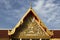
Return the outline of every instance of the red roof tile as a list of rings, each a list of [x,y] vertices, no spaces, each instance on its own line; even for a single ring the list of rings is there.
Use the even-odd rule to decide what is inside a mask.
[[[54,36],[53,34],[52,38],[60,38],[60,30],[53,30]]]
[[[8,30],[0,30],[0,38],[4,38],[9,37],[8,34]]]
[[[0,38],[8,38],[9,37],[8,32],[8,30],[0,30]],[[53,34],[52,38],[60,38],[60,30],[53,30],[54,36]]]

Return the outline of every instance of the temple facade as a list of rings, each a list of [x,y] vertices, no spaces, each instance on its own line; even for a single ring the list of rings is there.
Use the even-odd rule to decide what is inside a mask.
[[[27,12],[25,14],[19,21],[16,25],[12,30],[8,30],[7,33],[6,35],[5,33],[6,40],[60,40],[60,36],[58,35],[60,32],[60,31],[56,30],[48,30],[48,29],[42,21],[37,15],[35,11],[31,8],[29,8]],[[4,40],[3,37],[4,36],[0,37],[0,40]],[[2,32],[3,34],[3,32],[0,31],[1,32],[0,35],[2,34],[3,36]],[[7,35],[9,36],[6,36]]]
[[[28,10],[22,18],[12,30],[8,32],[8,35],[10,35],[10,39],[24,39],[29,40],[27,39],[31,39],[35,40],[34,39],[38,40],[41,39],[39,40],[44,39],[50,39],[53,34],[53,32],[48,30],[44,24],[43,24],[42,20],[37,17],[39,16],[37,16],[35,11],[31,8],[28,9]]]

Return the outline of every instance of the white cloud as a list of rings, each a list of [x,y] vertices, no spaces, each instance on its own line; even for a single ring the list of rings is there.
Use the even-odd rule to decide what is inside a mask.
[[[1,16],[0,17],[5,20],[2,20],[2,23],[0,23],[0,28],[4,27],[4,28],[7,27],[10,28],[11,27],[12,28],[13,26],[15,26],[16,23],[17,23],[18,20],[23,16],[24,13],[24,14],[27,7],[25,8],[25,4],[24,3],[26,2],[22,0],[22,1],[21,0],[15,0],[15,1],[14,0],[0,0],[0,14]],[[4,24],[5,26],[3,26]],[[5,21],[3,22],[3,21]],[[8,22],[8,21],[10,21]],[[13,1],[14,1],[14,2]],[[16,5],[15,5],[16,4]],[[21,5],[21,6],[20,5]],[[28,5],[27,6],[28,6]],[[5,24],[4,23],[5,23]],[[8,24],[8,25],[7,25]]]
[[[37,14],[40,14],[45,17],[49,16],[48,15],[48,14],[52,13],[53,15],[52,14],[48,20],[49,21],[55,18],[55,15],[58,14],[54,12],[58,7],[59,6],[55,6],[57,5],[52,2],[55,0],[46,0],[48,1],[42,0],[37,0],[39,1],[35,2],[36,7],[35,5],[34,9],[39,13]]]
[[[46,22],[46,24],[53,26],[51,24],[53,24],[54,27],[57,27],[58,26],[59,27],[60,25],[59,25],[60,21],[59,21],[60,19],[59,18],[60,16],[59,13],[60,13],[60,9],[59,9],[60,7],[58,6],[59,4],[56,4],[52,2],[56,0],[37,0],[37,1],[32,2],[35,4],[33,8],[35,9],[36,12],[38,13],[38,15],[41,15],[44,21]],[[5,20],[6,25],[5,26],[3,26],[4,24],[2,25],[4,28],[6,26],[8,27],[8,26],[11,26],[12,23],[17,22],[19,18],[21,18],[26,11],[25,10],[27,10],[27,8],[29,6],[26,0],[26,2],[25,1],[21,1],[21,0],[15,0],[14,2],[10,3],[10,0],[0,0],[0,2],[1,4],[0,4],[0,7],[2,7],[3,10],[2,10],[3,12],[2,12],[3,14],[0,13],[1,15],[3,15],[4,18],[3,19]],[[20,10],[19,7],[15,6],[18,5],[18,4],[21,5]],[[8,26],[7,26],[7,23],[11,23],[11,24],[8,24]],[[16,5],[14,5],[15,3],[18,3]],[[4,10],[5,7],[7,10]],[[59,17],[57,16],[58,13]],[[2,5],[4,3],[4,6]],[[11,10],[9,10],[10,8]],[[58,24],[57,26],[56,24]],[[14,4],[12,5],[12,4]],[[0,10],[1,11],[1,9]],[[2,18],[2,16],[1,17]],[[46,18],[46,20],[45,19]],[[54,21],[54,20],[56,20]],[[6,22],[7,21],[7,23]],[[25,4],[26,3],[26,4]],[[13,6],[14,5],[14,6]],[[26,6],[27,6],[27,7]],[[59,10],[58,10],[59,9]],[[7,15],[7,16],[6,16]],[[9,22],[8,21],[9,21]],[[52,22],[53,21],[53,22]],[[14,26],[14,25],[13,25]],[[50,26],[49,26],[50,27]],[[12,27],[11,28],[12,28]]]
[[[58,13],[55,13],[52,15],[51,16],[47,21],[49,24],[50,21],[55,19],[57,14]]]
[[[1,2],[2,2],[6,5],[4,6],[7,10],[8,9],[13,7],[11,6],[8,0],[1,0]]]
[[[33,4],[37,5],[33,8],[37,10],[38,10],[43,6],[44,2],[44,0],[38,0],[36,4],[36,2]]]
[[[43,21],[45,18],[48,18],[45,20],[46,24],[50,25],[53,24],[54,27],[56,24],[59,24],[59,23],[57,23],[57,21],[56,20],[60,20],[60,19],[57,19],[57,14],[59,14],[60,12],[59,10],[60,10],[60,6],[58,6],[58,4],[52,2],[56,1],[56,0],[48,0],[46,1],[46,0],[38,0],[37,2],[34,2],[35,6],[33,7],[36,11],[38,13],[38,15],[42,15],[43,17],[42,18],[43,18]],[[55,22],[52,22],[52,20],[54,21],[55,20]],[[58,26],[59,27],[60,25],[57,25],[56,27]],[[60,16],[59,16],[60,17]],[[43,18],[44,17],[44,18]],[[60,21],[59,21],[60,22]],[[49,23],[49,24],[48,23]],[[49,27],[50,27],[50,26]]]

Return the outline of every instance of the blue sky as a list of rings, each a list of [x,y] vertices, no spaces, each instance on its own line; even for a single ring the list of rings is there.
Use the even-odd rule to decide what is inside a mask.
[[[5,30],[9,29],[7,30],[14,28],[14,27],[17,23],[19,21],[29,8],[30,6],[30,1],[32,3],[32,7],[35,11],[41,20],[44,22],[48,29],[53,29],[51,30],[60,29],[60,0],[0,0],[0,30]]]

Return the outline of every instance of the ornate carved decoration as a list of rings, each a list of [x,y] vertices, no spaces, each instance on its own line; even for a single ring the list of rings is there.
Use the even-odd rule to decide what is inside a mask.
[[[18,34],[20,35],[16,35],[20,37],[23,36],[39,36],[43,37],[46,36],[45,32],[42,30],[40,25],[38,25],[38,23],[36,21],[35,17],[32,16],[31,18],[30,16],[26,18],[28,19],[24,22],[27,22],[25,23],[25,27],[28,27],[22,32]]]
[[[38,38],[42,37],[40,38],[46,37],[44,38],[52,36],[51,33],[53,32],[48,31],[46,27],[43,23],[38,17],[35,13],[33,9],[30,8],[22,18],[12,30],[13,31],[8,31],[8,33],[11,37],[12,34],[12,37],[21,38],[25,37],[24,38],[27,36],[27,38],[31,36],[32,37],[36,37],[34,38],[40,37]],[[20,30],[23,29],[23,31]],[[45,30],[46,28],[46,32]],[[18,31],[17,32],[17,30],[18,30]]]

